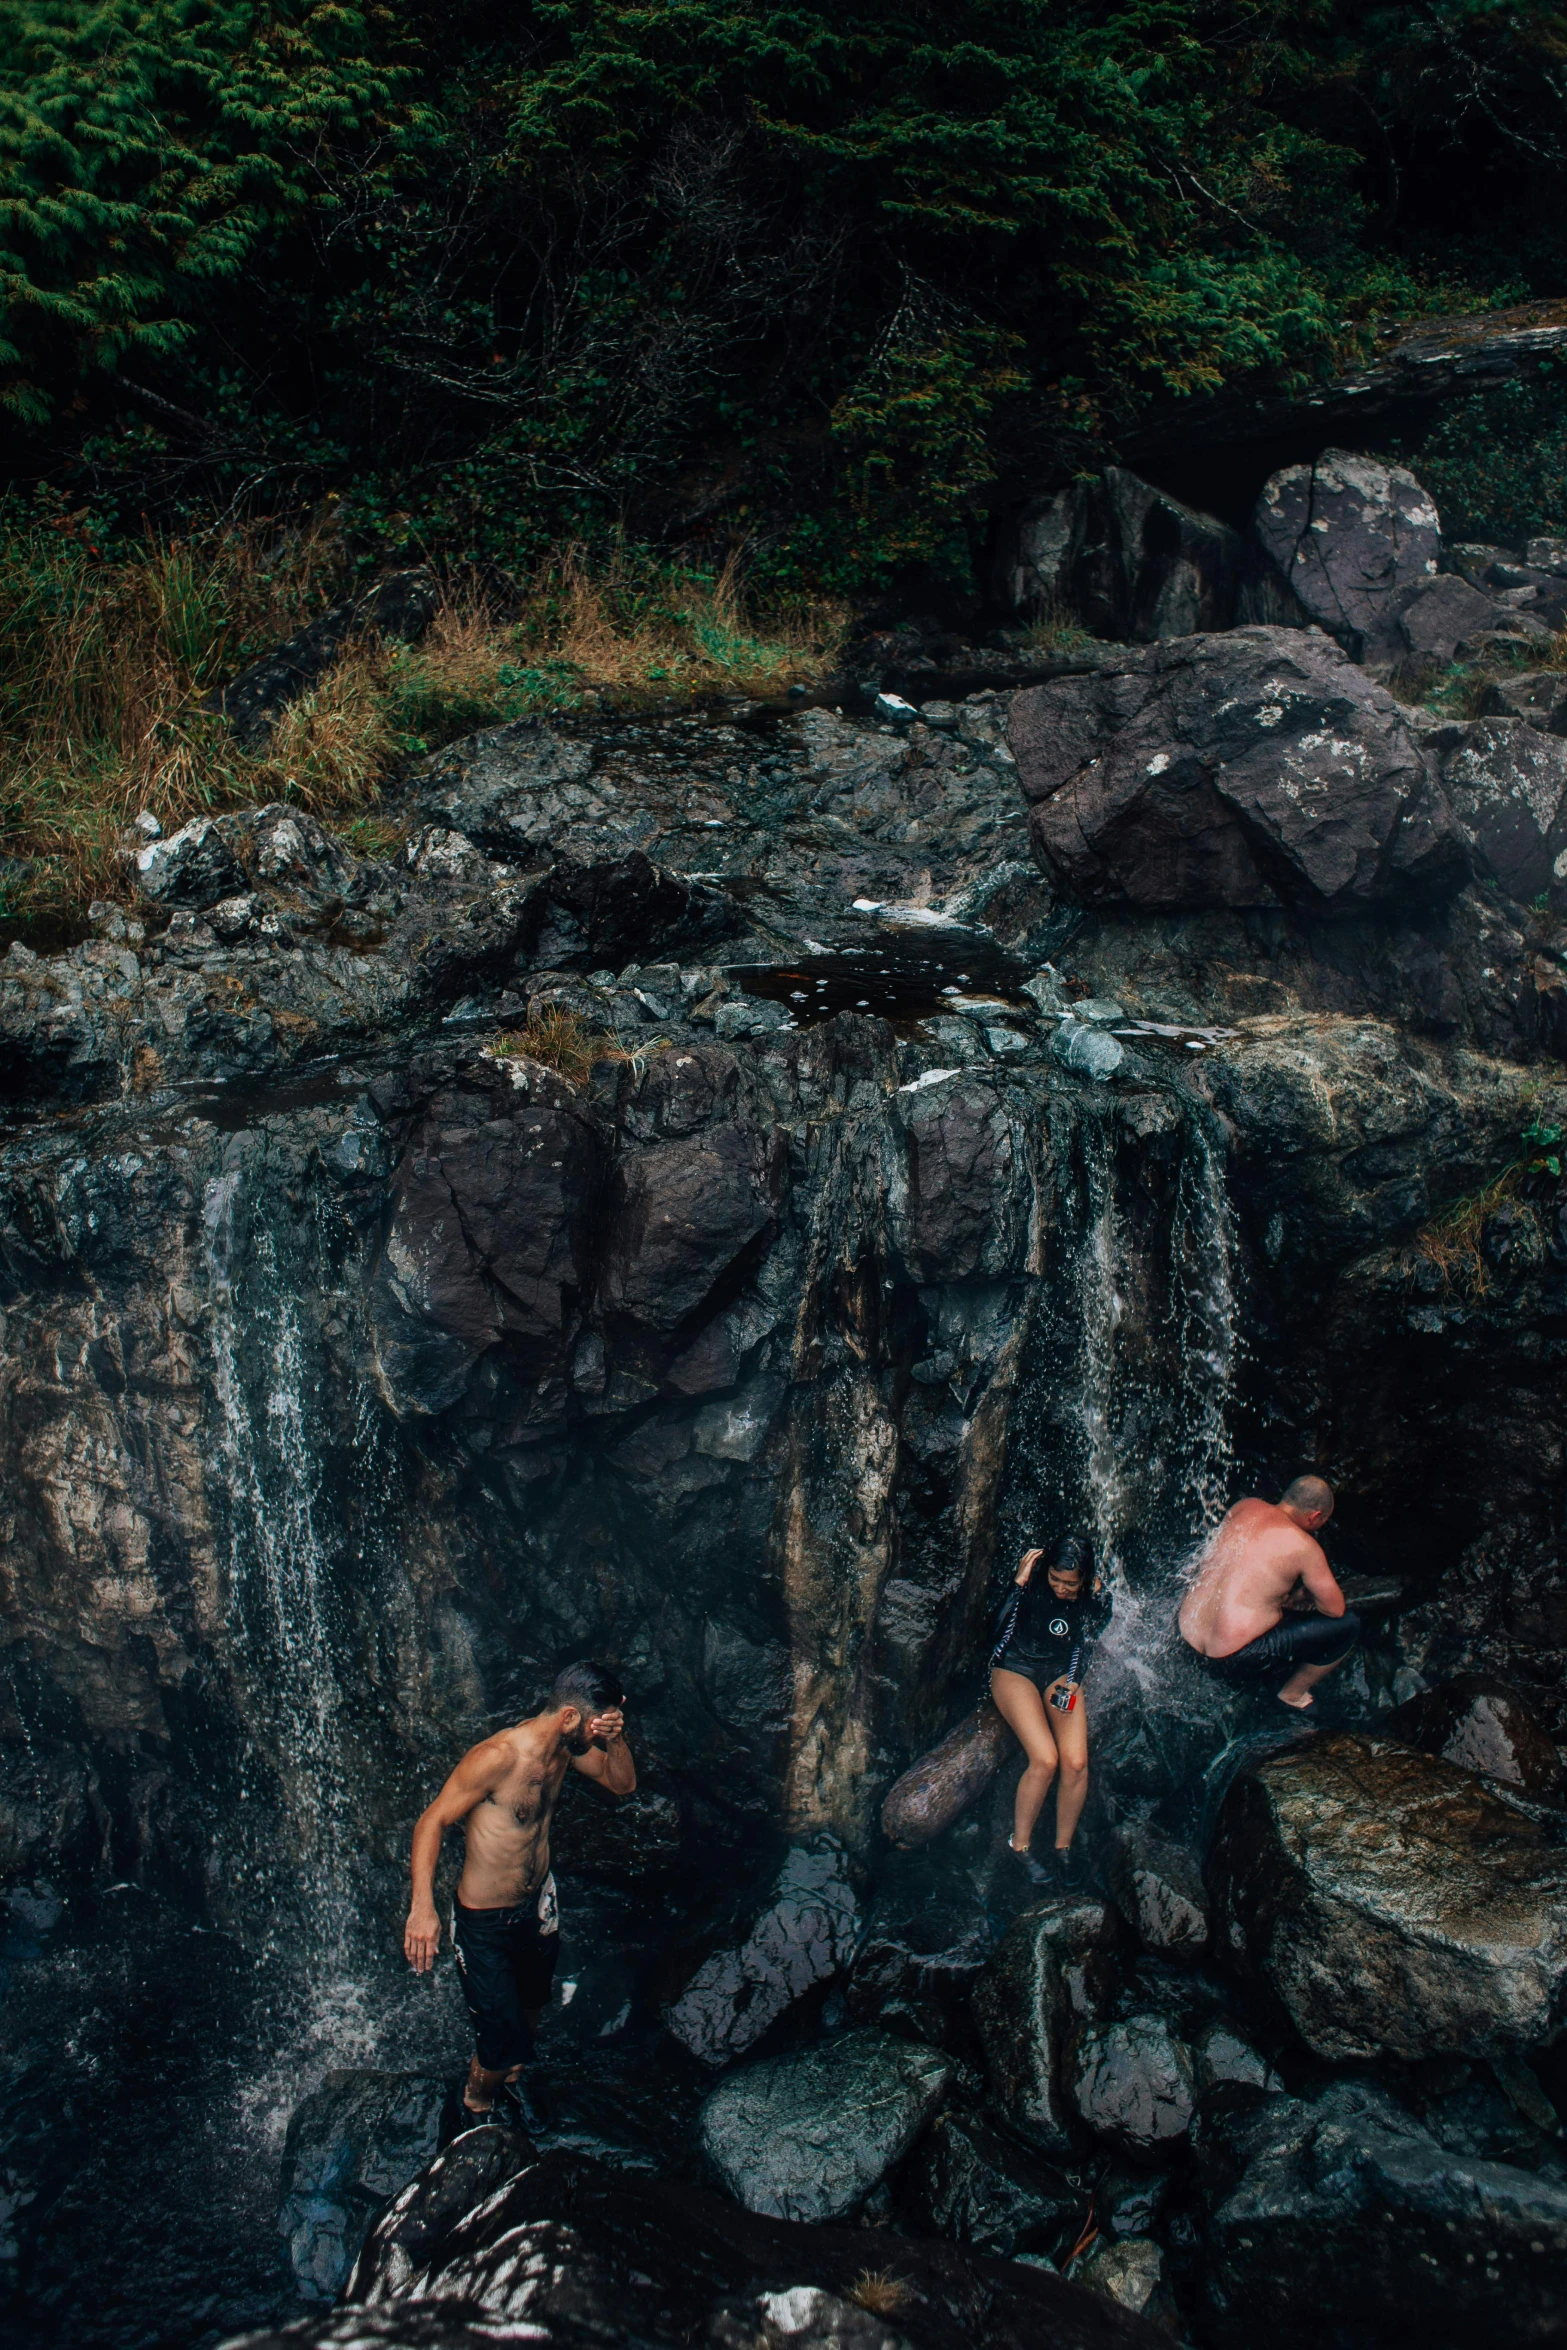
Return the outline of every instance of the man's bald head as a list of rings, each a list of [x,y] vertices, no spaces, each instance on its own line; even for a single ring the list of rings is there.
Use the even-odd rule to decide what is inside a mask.
[[[1305,1525],[1313,1527],[1326,1523],[1333,1513],[1335,1497],[1332,1488],[1324,1478],[1307,1474],[1295,1478],[1282,1495],[1280,1505]]]

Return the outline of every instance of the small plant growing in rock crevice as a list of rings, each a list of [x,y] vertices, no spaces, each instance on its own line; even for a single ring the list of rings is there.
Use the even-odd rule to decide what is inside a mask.
[[[874,2315],[894,2318],[908,2308],[912,2297],[909,2286],[892,2272],[885,2270],[865,2270],[849,2285],[846,2298]]]
[[[573,1084],[582,1084],[594,1066],[604,1060],[629,1061],[634,1058],[613,1033],[593,1029],[576,1013],[562,1005],[545,1003],[531,1007],[524,1028],[497,1036],[486,1048],[497,1059],[526,1057],[550,1068]]]
[[[1545,1121],[1537,1111],[1520,1134],[1517,1156],[1483,1187],[1458,1199],[1423,1228],[1415,1240],[1416,1252],[1439,1271],[1445,1289],[1459,1288],[1473,1299],[1486,1295],[1492,1275],[1483,1244],[1487,1225],[1503,1206],[1562,1178],[1562,1127]]]

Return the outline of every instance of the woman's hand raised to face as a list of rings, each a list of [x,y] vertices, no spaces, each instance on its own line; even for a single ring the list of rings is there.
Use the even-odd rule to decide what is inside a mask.
[[[1020,1586],[1026,1586],[1029,1582],[1036,1566],[1044,1555],[1043,1550],[1035,1548],[1024,1553],[1015,1578],[1016,1583]]]

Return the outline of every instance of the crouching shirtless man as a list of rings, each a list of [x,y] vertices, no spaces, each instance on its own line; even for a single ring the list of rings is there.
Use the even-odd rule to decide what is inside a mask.
[[[1301,1711],[1313,1705],[1313,1686],[1342,1664],[1358,1642],[1360,1628],[1314,1535],[1332,1515],[1335,1495],[1325,1480],[1307,1475],[1295,1478],[1276,1505],[1254,1497],[1236,1503],[1221,1522],[1178,1615],[1180,1633],[1213,1675],[1236,1686],[1265,1685],[1284,1676],[1274,1692],[1284,1704]]]
[[[466,1823],[466,1854],[453,1914],[452,1942],[478,2044],[462,2095],[466,2117],[476,2124],[490,2113],[499,2089],[516,2082],[534,2053],[534,2035],[547,2002],[558,1955],[558,1906],[549,1853],[549,1820],[569,1765],[619,1797],[635,1791],[637,1774],[623,1735],[622,1690],[613,1672],[588,1659],[558,1673],[543,1712],[478,1744],[464,1756],[414,1829],[411,1866],[412,1898],[404,1938],[405,1955],[419,1974],[434,1966],[442,1929],[433,1901],[433,1877],[445,1829]]]

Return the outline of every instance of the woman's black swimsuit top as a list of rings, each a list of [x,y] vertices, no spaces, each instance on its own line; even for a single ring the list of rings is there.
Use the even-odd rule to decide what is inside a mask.
[[[1043,1561],[1019,1595],[1016,1619],[1005,1649],[1024,1657],[1049,1659],[1065,1669],[1075,1648],[1085,1648],[1104,1631],[1113,1610],[1110,1591],[1090,1585],[1074,1600],[1062,1602],[1052,1590]],[[1009,1591],[996,1618],[995,1636],[999,1641],[1005,1629],[1014,1594]]]

